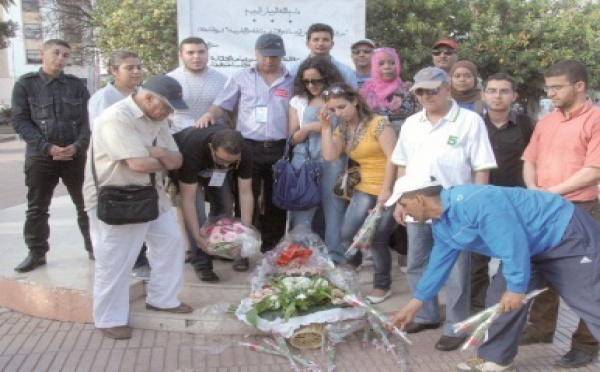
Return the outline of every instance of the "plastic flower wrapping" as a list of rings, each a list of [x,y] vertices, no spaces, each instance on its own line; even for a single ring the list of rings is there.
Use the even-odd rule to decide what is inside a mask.
[[[343,297],[348,293],[356,293],[358,287],[356,276],[353,272],[337,269],[328,256],[326,247],[318,236],[301,225],[291,232],[271,251],[266,253],[253,275],[249,297],[243,300],[236,312],[239,319],[268,333],[276,332],[289,338],[297,328],[313,323],[329,323],[349,319],[356,319],[365,316],[364,309],[349,307]]]
[[[207,238],[208,242],[207,253],[216,256],[232,259],[240,256],[244,258],[251,257],[257,253],[261,244],[260,235],[258,231],[252,227],[247,226],[243,224],[238,220],[233,218],[221,218],[214,222],[208,222],[201,228],[201,234]]]
[[[349,258],[355,255],[359,249],[370,249],[371,243],[379,225],[382,215],[383,209],[379,208],[374,208],[367,216],[363,224],[353,238],[353,242],[350,246],[345,253],[345,256]]]

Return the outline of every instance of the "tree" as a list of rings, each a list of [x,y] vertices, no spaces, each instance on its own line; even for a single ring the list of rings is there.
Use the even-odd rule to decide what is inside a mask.
[[[18,29],[18,24],[10,20],[5,22],[0,20],[0,49],[6,49],[10,44],[10,38],[16,37],[16,32]],[[14,4],[14,0],[0,0],[0,6],[6,10],[8,10],[9,6]]]
[[[93,23],[96,27],[94,38],[97,46],[105,55],[116,49],[125,49],[137,52],[145,68],[152,74],[164,73],[176,67],[178,63],[177,12],[175,0],[146,0],[142,3],[138,0],[96,0],[93,16]]]
[[[530,113],[536,113],[543,90],[543,70],[558,61],[572,58],[582,60],[588,67],[592,87],[600,87],[600,50],[597,46],[600,33],[600,4],[596,1],[569,2],[560,0],[446,0],[403,1],[399,0],[378,0],[368,7],[367,24],[367,34],[382,45],[390,44],[398,49],[408,64],[408,77],[413,77],[416,70],[431,64],[429,49],[436,39],[452,36],[460,43],[460,57],[475,62],[483,78],[497,72],[508,72],[520,82],[519,92],[521,102],[526,104]]]

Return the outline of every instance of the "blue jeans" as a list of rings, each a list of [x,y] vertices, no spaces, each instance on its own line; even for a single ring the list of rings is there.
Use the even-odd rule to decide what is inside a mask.
[[[470,252],[462,252],[456,262],[446,283],[446,318],[444,325],[443,334],[447,336],[455,336],[452,325],[468,318],[470,302]],[[430,224],[412,223],[407,223],[408,245],[407,278],[411,290],[413,293],[428,264],[433,246],[432,228]],[[439,323],[440,319],[438,297],[426,302],[414,318],[414,322],[426,324]]]
[[[232,180],[231,172],[228,172],[227,176],[222,186],[216,187],[207,185],[211,178],[198,177],[196,200],[196,209],[200,228],[204,225],[207,220],[205,208],[205,192],[210,205],[210,211],[209,216],[211,220],[222,217],[230,217],[234,214],[232,213],[233,205],[233,197],[231,184]],[[212,257],[199,248],[186,225],[186,230],[190,244],[191,252],[191,263],[195,271],[213,268],[212,261]]]
[[[345,261],[344,250],[342,246],[341,235],[342,224],[347,202],[339,198],[333,197],[333,188],[338,177],[342,170],[342,163],[340,159],[332,162],[322,162],[321,167],[322,193],[323,199],[321,204],[325,219],[325,226],[324,241],[329,253],[330,258],[335,262],[341,262]],[[311,229],[317,206],[307,210],[290,212],[290,230],[302,223]]]
[[[386,208],[383,214],[371,244],[371,248],[373,257],[374,281],[374,288],[388,291],[391,286],[391,255],[389,247],[389,238],[396,224],[392,216],[394,208]],[[352,243],[353,238],[364,222],[370,210],[376,206],[377,201],[377,197],[354,189],[353,196],[345,213],[343,226],[341,231],[342,241],[342,245],[345,249],[349,248]],[[352,266],[359,266],[362,262],[362,252],[359,250],[357,254],[347,260]]]

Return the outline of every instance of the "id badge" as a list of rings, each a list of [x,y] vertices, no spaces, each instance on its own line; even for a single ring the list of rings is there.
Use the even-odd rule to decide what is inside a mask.
[[[227,170],[217,169],[213,169],[211,178],[208,186],[215,187],[219,187],[223,186],[226,177],[228,172]]]
[[[260,123],[265,123],[267,122],[268,114],[268,110],[266,105],[257,105],[255,108],[255,113],[256,121]]]

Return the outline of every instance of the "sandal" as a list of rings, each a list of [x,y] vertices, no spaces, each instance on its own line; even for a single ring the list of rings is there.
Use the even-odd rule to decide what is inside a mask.
[[[235,258],[232,265],[234,271],[240,272],[244,272],[248,271],[249,267],[249,262],[248,258]]]

